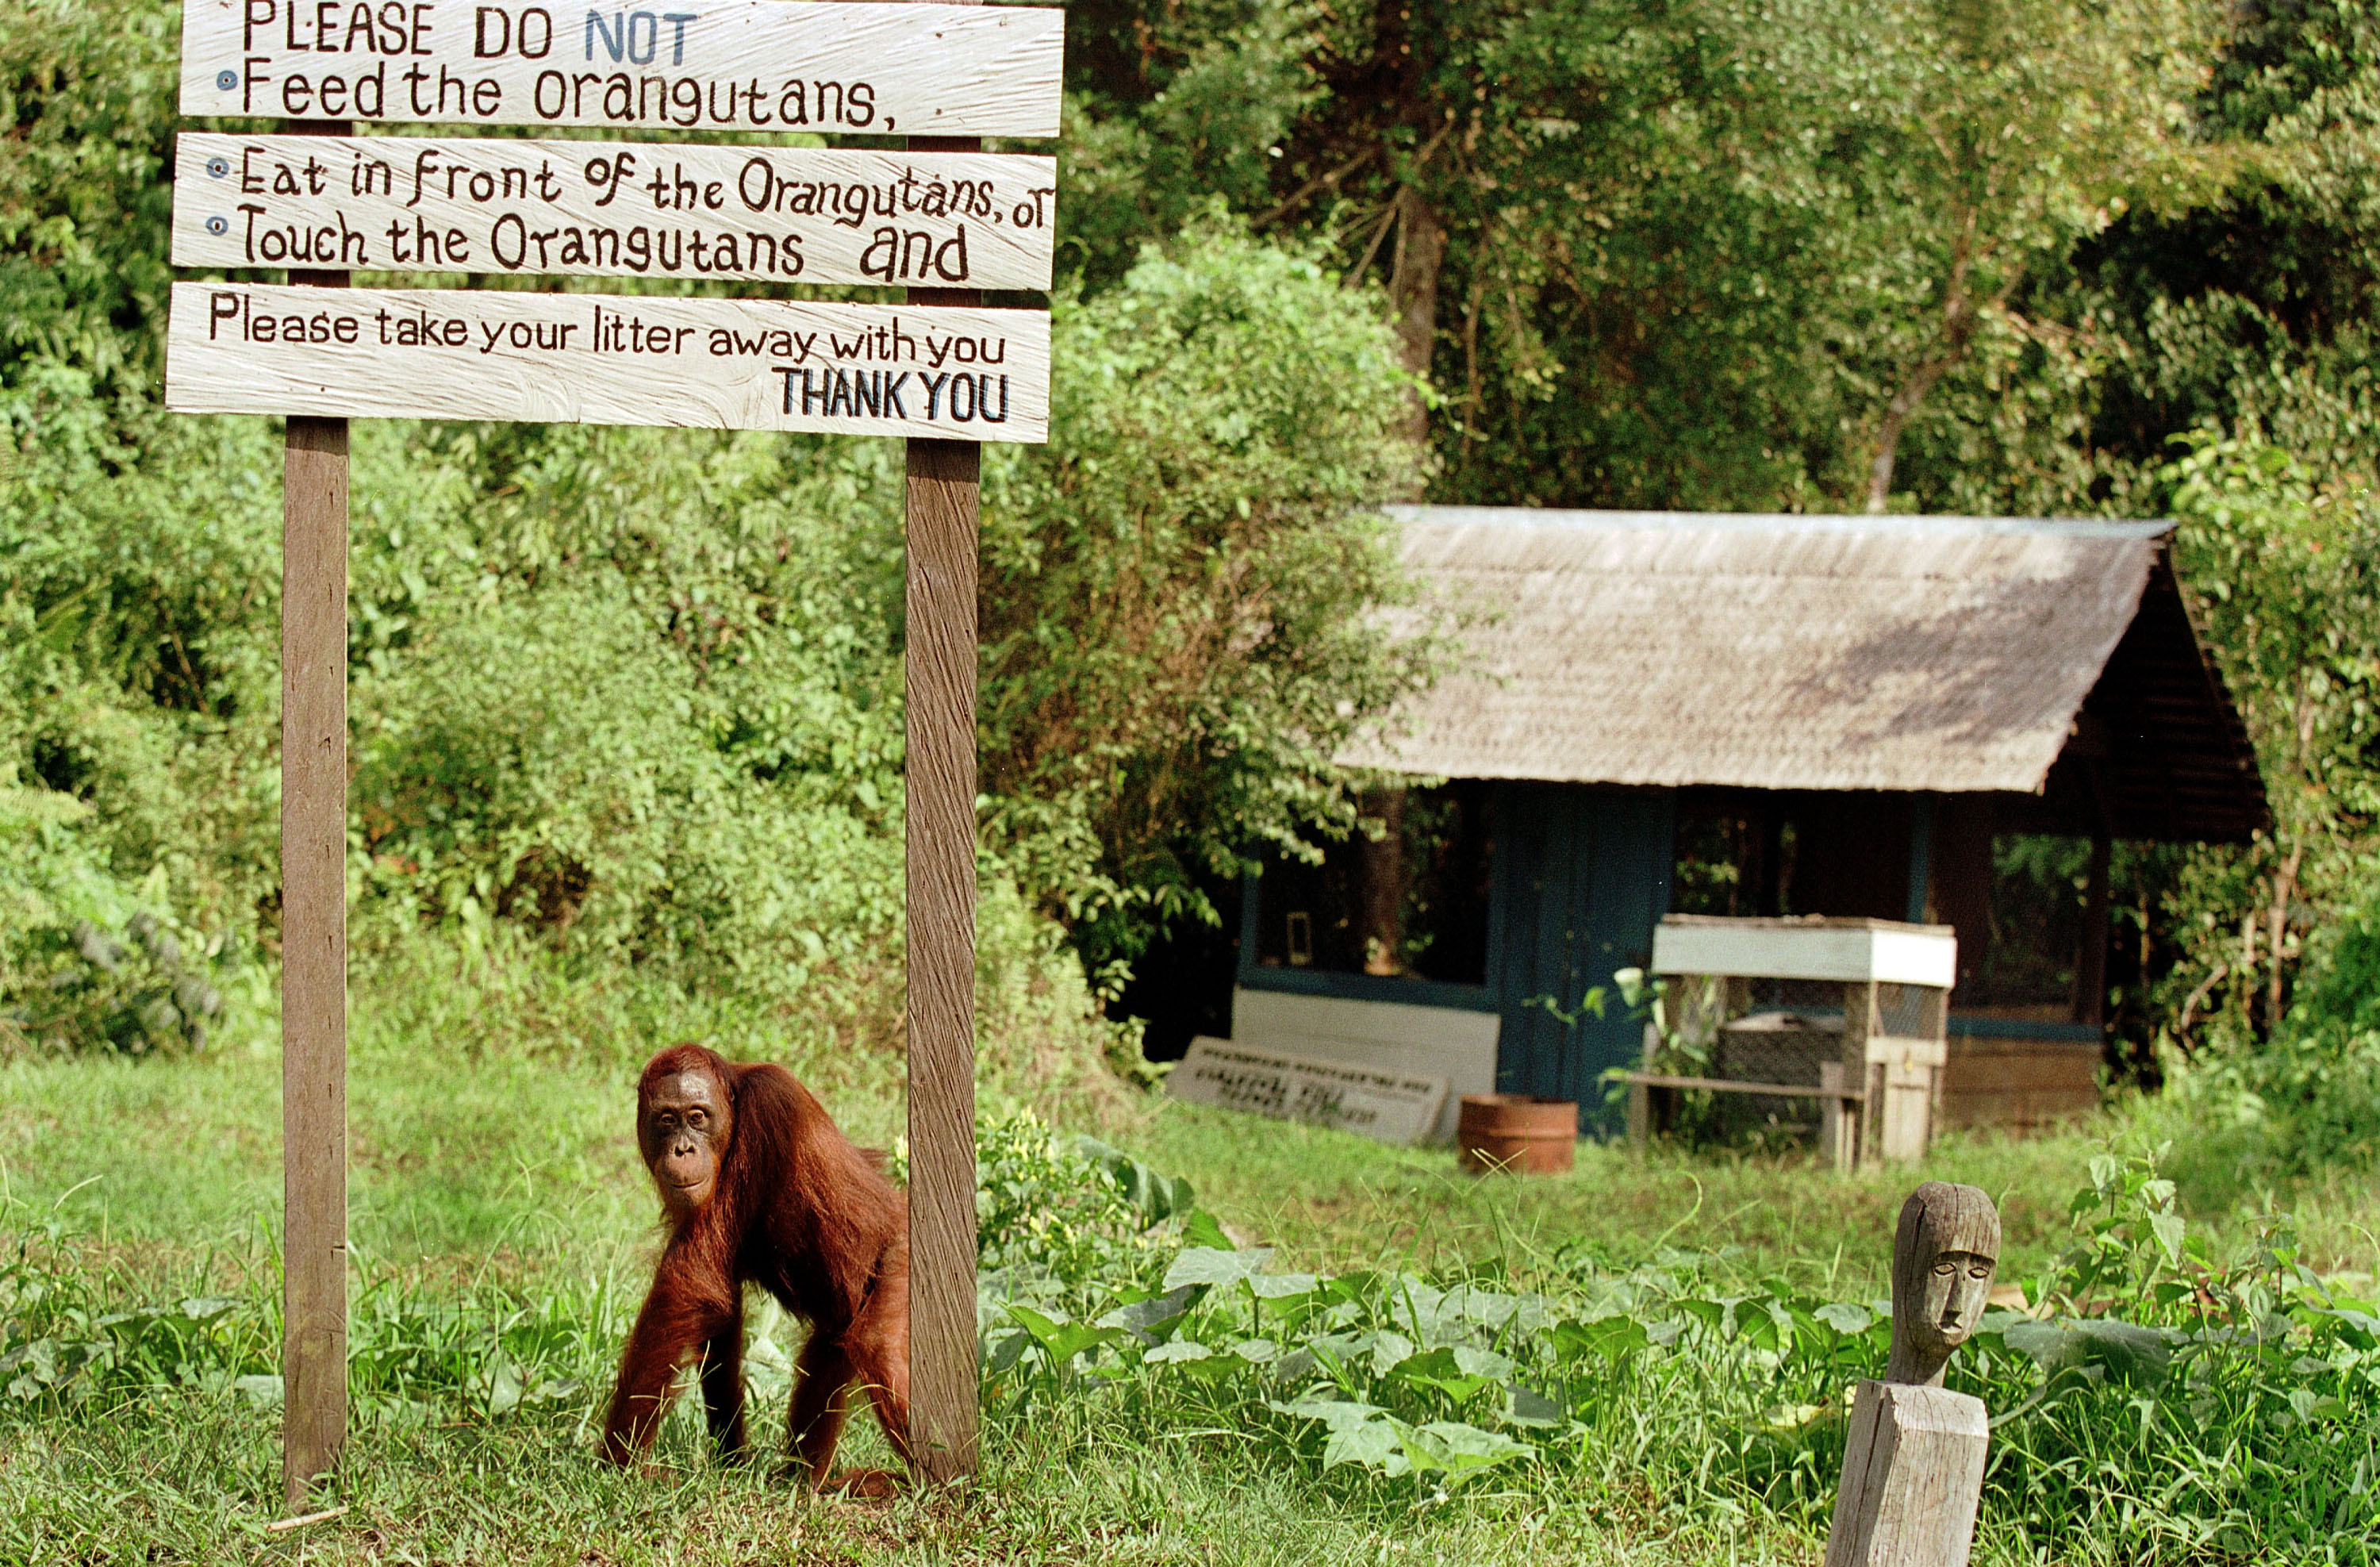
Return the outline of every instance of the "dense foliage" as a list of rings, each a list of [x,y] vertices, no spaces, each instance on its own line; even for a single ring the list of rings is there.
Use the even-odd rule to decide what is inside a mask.
[[[1091,952],[1128,952],[1153,915],[1196,917],[1205,907],[1191,877],[1201,869],[1231,875],[1252,845],[1294,843],[1317,825],[1342,831],[1353,814],[1330,759],[1360,716],[1378,713],[1433,672],[1438,648],[1427,636],[1387,644],[1350,606],[1387,607],[1406,598],[1388,526],[1363,508],[1414,486],[1416,453],[1398,437],[1402,378],[1370,295],[1341,289],[1312,256],[1253,244],[1228,221],[1206,219],[1184,231],[1174,257],[1147,254],[1118,286],[1062,311],[1074,324],[1056,395],[1059,439],[993,468],[984,548],[987,788],[1002,802],[993,826],[1071,864],[1041,867],[1035,884],[1060,890]]]
[[[564,427],[370,426],[356,435],[351,566],[351,873],[363,946],[425,923],[473,942],[503,920],[588,962],[626,961],[777,1002],[801,1026],[880,1038],[895,1030],[899,1001],[902,579],[898,450],[890,443]],[[1400,589],[1371,503],[1410,490],[1416,455],[1395,428],[1409,394],[1376,304],[1298,253],[1259,244],[1216,218],[1168,256],[1152,251],[1095,297],[1056,299],[1061,402],[1049,445],[995,455],[986,480],[984,737],[991,813],[985,972],[1047,981],[1047,912],[1134,917],[1171,884],[1176,839],[1207,861],[1349,816],[1329,756],[1428,667],[1426,642],[1386,649],[1359,627]],[[175,8],[157,0],[37,7],[44,25],[4,30],[0,80],[16,134],[0,144],[0,785],[6,788],[0,892],[20,914],[0,929],[0,1038],[148,1043],[159,1026],[194,1043],[198,1025],[143,990],[101,1005],[111,954],[140,917],[230,962],[275,932],[278,452],[264,420],[166,419],[156,406]]]
[[[1327,1475],[1343,1465],[1372,1477],[1354,1488],[1429,1503],[1496,1471],[1505,1486],[1650,1484],[1674,1521],[1751,1507],[1823,1531],[1842,1463],[1843,1413],[1857,1379],[1880,1374],[1890,1339],[1889,1301],[1835,1301],[1774,1279],[1742,1295],[1713,1289],[1704,1257],[1672,1252],[1624,1259],[1577,1247],[1428,1276],[1390,1270],[1330,1276],[1269,1272],[1268,1248],[1237,1249],[1195,1209],[1178,1226],[1179,1248],[1115,1245],[1100,1276],[1058,1267],[995,1278],[1012,1325],[990,1332],[986,1375],[1011,1411],[1077,1402],[1107,1429],[1232,1431],[1281,1462]],[[1953,1364],[1952,1385],[1985,1399],[1994,1416],[1981,1538],[1991,1554],[2140,1561],[2199,1557],[2369,1562],[2367,1475],[2380,1325],[2370,1306],[2298,1265],[2286,1220],[2276,1220],[2252,1257],[2221,1262],[2191,1234],[2152,1159],[2103,1155],[2070,1204],[2073,1243],[2042,1276],[2022,1282],[2032,1310],[1994,1310]],[[1109,1172],[1113,1211],[1145,1219],[1106,1149],[1075,1161],[1078,1185]]]
[[[1362,628],[1402,590],[1366,503],[1426,490],[1446,500],[1730,508],[1859,508],[2181,516],[2181,562],[2264,758],[2276,829],[2245,851],[2126,854],[2116,898],[2143,974],[2115,1014],[2139,1051],[2259,1048],[2289,1015],[2299,966],[2369,880],[2365,668],[2380,620],[2362,577],[2375,451],[2373,223],[2380,173],[2380,22],[2363,0],[2238,8],[2202,0],[1940,0],[1303,4],[1303,0],[1101,0],[1070,8],[1057,439],[987,470],[984,711],[989,882],[1062,921],[1101,980],[1252,846],[1348,828],[1354,813],[1329,754],[1437,662],[1429,642],[1386,647]],[[510,923],[577,955],[732,979],[831,1027],[889,1032],[901,635],[889,455],[839,443],[561,430],[379,427],[358,439],[355,565],[356,880],[367,922]],[[166,420],[155,406],[176,15],[164,0],[18,0],[0,65],[0,785],[6,788],[0,985],[10,1034],[193,1043],[180,1006],[97,964],[144,910],[237,1005],[246,955],[273,940],[273,447],[260,420]]]
[[[1065,148],[1075,235],[1091,278],[1216,190],[1265,231],[1315,236],[1389,292],[1408,368],[1428,374],[1443,401],[1429,424],[1440,498],[1477,504],[2185,516],[2184,568],[2256,737],[2281,820],[2246,853],[2127,852],[2117,896],[2148,983],[2119,998],[2115,1016],[2143,1062],[2166,1042],[2204,1043],[2210,1009],[2228,1045],[2264,1039],[2285,1007],[2307,938],[2350,899],[2364,870],[2364,808],[2323,773],[2362,769],[2358,662],[2380,637],[2380,614],[2361,585],[2363,491],[2380,464],[2374,401],[2374,191],[2380,191],[2380,13],[2357,0],[2234,7],[2195,0],[1972,0],[1389,3],[1310,7],[1247,0],[1107,0],[1075,9],[1070,68],[1085,132]],[[2221,490],[2305,515],[2277,555],[2212,516]],[[2296,596],[2322,647],[2250,621]],[[2325,710],[2301,744],[2291,727],[2305,698]],[[2177,468],[2176,437],[2201,443]]]
[[[1446,496],[1463,501],[1746,509],[1895,507],[2070,514],[2135,505],[2170,433],[2255,416],[2292,448],[2328,462],[2369,446],[2355,368],[2369,361],[2359,310],[2370,289],[2371,114],[2380,30],[2353,0],[2240,9],[2186,0],[2081,7],[2059,0],[1463,4],[1102,3],[1073,9],[1070,65],[1085,131],[1069,143],[1071,220],[1094,277],[1215,191],[1265,226],[1329,237],[1355,273],[1381,276],[1398,308],[1410,365],[1428,372],[1447,400],[1432,427]]]

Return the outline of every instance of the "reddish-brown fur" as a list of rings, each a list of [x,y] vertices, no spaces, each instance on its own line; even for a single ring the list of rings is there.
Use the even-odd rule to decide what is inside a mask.
[[[638,1084],[639,1144],[662,1181],[646,1133],[656,1086],[690,1073],[709,1073],[730,1109],[724,1148],[708,1199],[676,1221],[626,1349],[603,1440],[603,1456],[625,1466],[650,1450],[680,1367],[698,1354],[710,1429],[723,1450],[735,1454],[746,1447],[741,1367],[744,1282],[758,1283],[811,1326],[790,1403],[789,1444],[814,1484],[828,1484],[854,1381],[865,1388],[895,1450],[908,1463],[908,1223],[905,1199],[834,1124],[820,1102],[791,1074],[773,1064],[736,1065],[698,1046],[680,1044],[653,1057]],[[843,1481],[881,1490],[891,1477],[873,1471]]]

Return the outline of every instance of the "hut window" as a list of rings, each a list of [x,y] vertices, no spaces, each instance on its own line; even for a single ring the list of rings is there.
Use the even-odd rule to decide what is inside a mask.
[[[1978,965],[1969,970],[1955,1002],[1960,1012],[2034,1021],[2064,1022],[2078,1016],[2078,962],[2089,890],[2092,844],[2087,838],[2045,834],[2003,834],[1994,837],[1987,926]],[[1973,938],[1961,930],[1962,945]]]
[[[1321,864],[1269,856],[1259,881],[1257,965],[1467,984],[1485,984],[1490,847],[1489,785],[1473,781],[1459,781],[1438,788],[1383,791],[1365,797],[1361,808],[1377,831],[1325,843]]]

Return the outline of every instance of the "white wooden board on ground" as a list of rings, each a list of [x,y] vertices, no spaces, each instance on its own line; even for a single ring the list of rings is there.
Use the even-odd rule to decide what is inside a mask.
[[[1184,1100],[1355,1132],[1387,1143],[1402,1145],[1422,1141],[1434,1131],[1449,1092],[1446,1078],[1415,1075],[1199,1036],[1166,1080],[1169,1096]]]
[[[1055,137],[1059,133],[1063,14],[1056,8],[786,0],[681,0],[665,9],[604,0],[569,6],[472,0],[184,0],[179,108],[185,115],[929,136]]]
[[[1500,1019],[1496,1013],[1242,988],[1232,990],[1232,1036],[1234,1043],[1365,1066],[1378,1071],[1417,1076],[1444,1076],[1451,1090],[1430,1140],[1446,1141],[1454,1137],[1462,1096],[1495,1092]]]
[[[173,411],[682,426],[1035,443],[1047,440],[1050,341],[1046,311],[492,291],[323,289],[264,285],[176,283],[172,289],[165,404]]]
[[[1055,160],[1039,156],[475,139],[251,137],[184,132],[176,152],[172,259],[179,267],[432,271],[1042,289],[1050,284]]]

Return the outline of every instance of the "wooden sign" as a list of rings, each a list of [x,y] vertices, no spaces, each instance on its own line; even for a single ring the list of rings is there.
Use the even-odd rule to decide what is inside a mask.
[[[791,0],[679,0],[668,11],[604,0],[572,6],[455,0],[185,0],[179,105],[184,115],[912,136],[1057,137],[1060,124],[1062,14],[1059,9],[928,4],[812,4]]]
[[[696,426],[906,436],[906,859],[913,1288],[911,1439],[923,1475],[948,1483],[975,1472],[978,1409],[973,1028],[978,443],[1047,439],[1050,330],[1046,312],[980,310],[980,289],[1048,285],[1054,165],[1047,158],[980,158],[977,138],[1059,135],[1063,18],[1059,10],[958,5],[702,0],[666,12],[598,1],[581,10],[500,0],[184,0],[180,107],[185,115],[297,119],[310,138],[188,136],[177,172],[175,258],[183,266],[289,268],[290,285],[176,284],[168,329],[167,407],[188,413],[285,414],[284,711],[285,1274],[284,1479],[293,1514],[338,1458],[345,1433],[345,784],[346,418],[358,416]],[[866,284],[906,288],[902,306],[487,291],[346,290],[356,269]],[[933,153],[351,138],[358,120],[938,139]]]
[[[895,435],[1034,443],[1047,440],[1050,336],[1047,312],[965,308],[479,291],[350,289],[338,294],[265,285],[176,283],[172,289],[165,404],[173,411],[574,422]]]
[[[1169,1098],[1352,1131],[1391,1144],[1407,1145],[1424,1140],[1436,1129],[1449,1088],[1447,1080],[1199,1037],[1165,1081]]]
[[[443,271],[500,275],[556,274],[1046,290],[1051,278],[1055,159],[1038,156],[474,139],[247,137],[185,132],[177,148],[172,255],[176,266]]]

